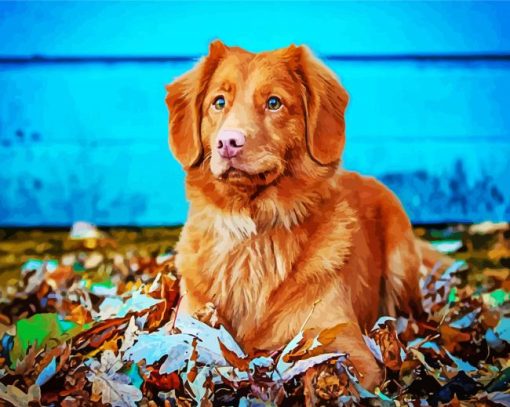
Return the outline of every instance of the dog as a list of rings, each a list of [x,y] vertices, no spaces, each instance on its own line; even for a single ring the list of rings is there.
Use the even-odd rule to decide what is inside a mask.
[[[408,217],[396,196],[377,180],[341,169],[340,163],[345,141],[345,112],[349,97],[335,75],[304,46],[292,46],[270,52],[254,53],[216,41],[210,44],[209,53],[191,70],[167,86],[166,104],[169,110],[169,146],[186,173],[186,193],[190,204],[188,217],[176,248],[176,261],[183,296],[179,311],[195,314],[212,302],[221,321],[247,352],[275,349],[284,345],[296,335],[306,321],[307,332],[311,335],[340,324],[344,327],[340,335],[326,347],[328,351],[347,352],[365,387],[372,388],[380,382],[383,373],[363,339],[362,332],[371,328],[379,315],[421,314],[419,281],[421,261]]]

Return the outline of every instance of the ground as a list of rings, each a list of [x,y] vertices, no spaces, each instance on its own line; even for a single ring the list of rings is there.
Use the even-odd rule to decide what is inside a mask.
[[[38,230],[0,229],[0,405],[52,405],[56,406],[213,405],[496,405],[510,406],[509,382],[510,378],[510,231],[507,224],[455,225],[414,228],[418,237],[432,241],[437,249],[447,253],[458,261],[447,267],[439,265],[421,282],[428,319],[420,320],[381,318],[364,339],[387,374],[374,393],[359,386],[354,368],[345,354],[323,354],[322,347],[342,332],[342,326],[333,327],[317,336],[313,341],[305,341],[301,332],[286,347],[249,358],[225,329],[216,325],[213,306],[197,316],[200,320],[182,317],[174,319],[179,298],[172,251],[180,230],[176,228],[135,229],[127,228],[100,229],[85,223],[77,223],[72,230]]]

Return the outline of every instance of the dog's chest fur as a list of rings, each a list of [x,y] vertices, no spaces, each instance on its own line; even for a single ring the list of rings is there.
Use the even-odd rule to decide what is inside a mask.
[[[266,305],[272,292],[277,289],[289,274],[298,257],[305,238],[298,228],[291,230],[279,228],[264,232],[258,232],[250,226],[248,220],[234,219],[223,217],[215,223],[212,252],[215,254],[208,260],[207,269],[209,279],[208,295],[219,308],[220,314],[230,321],[233,327],[241,337],[249,329],[257,326],[265,312]]]
[[[289,274],[299,255],[306,239],[306,233],[299,228],[287,229],[283,227],[271,228],[266,231],[258,231],[252,219],[245,215],[210,214],[201,214],[190,220],[184,230],[177,248],[183,263],[180,267],[188,287],[215,304],[221,316],[228,321],[239,337],[256,327],[265,313],[267,302],[272,292],[277,289]],[[189,241],[197,241],[201,242],[190,246]]]

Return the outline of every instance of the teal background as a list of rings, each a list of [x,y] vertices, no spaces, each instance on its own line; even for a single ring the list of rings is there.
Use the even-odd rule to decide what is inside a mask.
[[[203,2],[0,2],[0,226],[66,226],[79,219],[105,225],[174,225],[184,222],[187,209],[183,187],[183,173],[167,148],[167,112],[164,103],[164,85],[193,66],[195,59],[207,52],[208,43],[215,38],[256,51],[286,46],[292,43],[309,45],[339,76],[352,97],[347,114],[347,141],[343,166],[382,178],[400,197],[414,222],[510,220],[510,2],[293,2],[229,3]]]

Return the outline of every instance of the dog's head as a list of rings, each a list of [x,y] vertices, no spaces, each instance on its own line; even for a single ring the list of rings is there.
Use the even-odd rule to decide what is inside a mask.
[[[228,47],[216,40],[210,46],[209,55],[204,58],[190,71],[167,86],[167,103],[170,114],[170,146],[175,156],[185,169],[192,171],[195,167],[207,172],[217,181],[240,189],[264,187],[278,182],[281,177],[292,174],[296,177],[297,168],[306,163],[309,170],[313,165],[319,169],[338,167],[345,140],[344,112],[348,101],[348,95],[333,73],[304,47],[293,46],[275,51],[255,54],[236,47]]]

